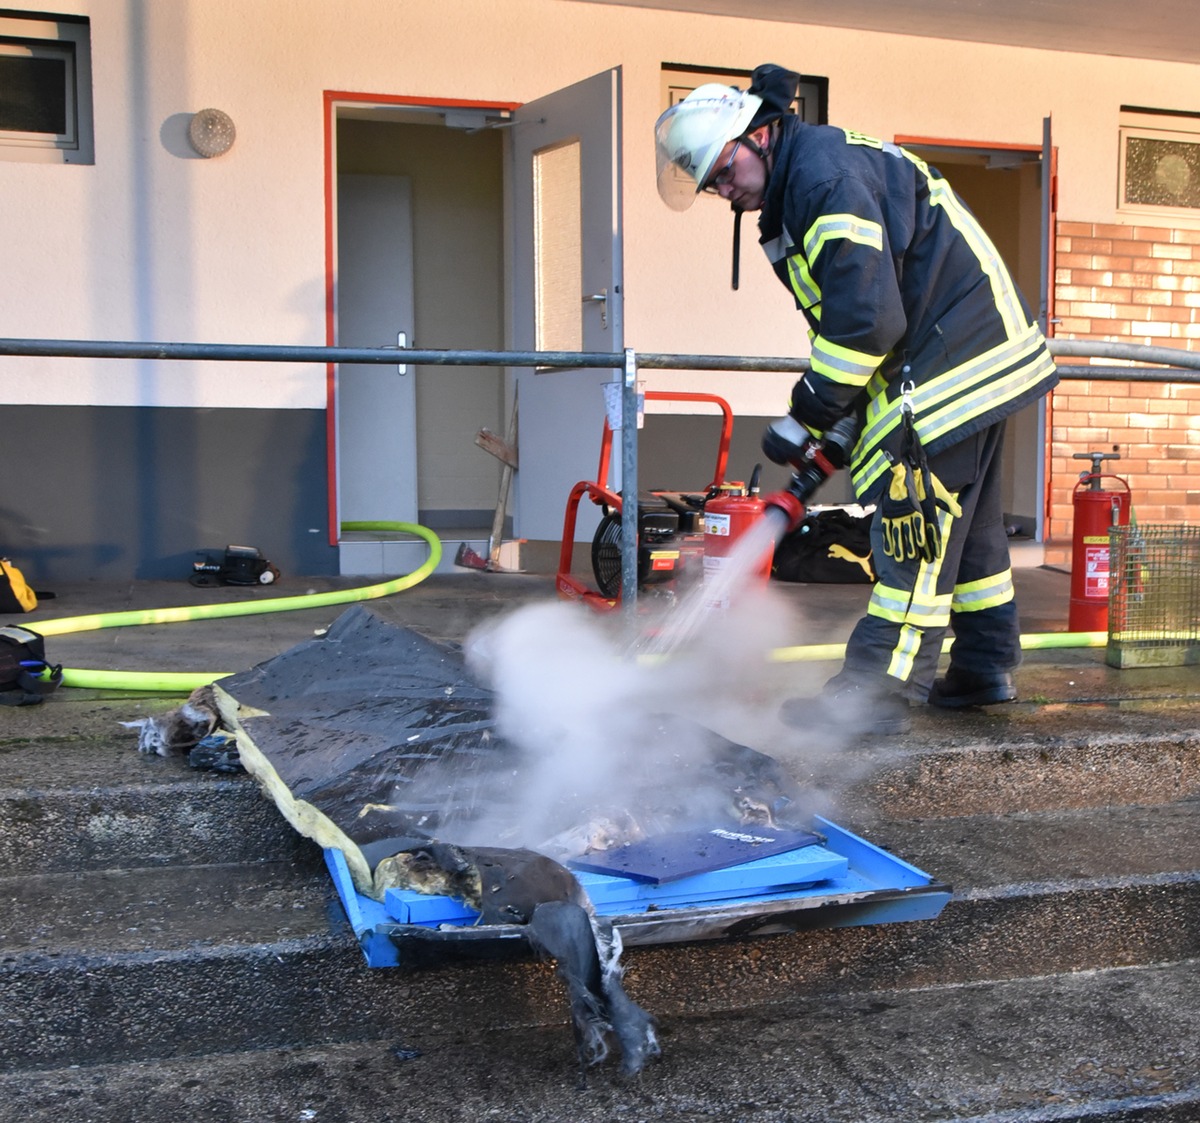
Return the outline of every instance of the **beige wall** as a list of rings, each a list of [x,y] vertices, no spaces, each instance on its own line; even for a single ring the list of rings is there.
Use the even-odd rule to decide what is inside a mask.
[[[97,153],[94,167],[0,163],[0,238],[8,264],[0,292],[6,336],[323,343],[325,284],[322,92],[328,90],[511,102],[524,102],[612,65],[624,67],[626,344],[645,350],[790,355],[807,349],[800,318],[747,237],[741,292],[728,290],[731,219],[723,205],[706,199],[684,215],[667,211],[655,195],[651,129],[659,109],[661,62],[747,68],[768,59],[830,78],[830,119],[884,137],[904,134],[1003,143],[1040,144],[1042,116],[1052,114],[1060,158],[1059,214],[1072,221],[1116,222],[1117,118],[1121,103],[1200,110],[1200,67],[1035,51],[550,0],[445,0],[437,4],[374,0],[62,0],[46,10],[88,14],[92,21]],[[0,395],[9,402],[76,402],[321,407],[325,393],[324,368],[7,361]],[[741,413],[775,414],[791,382],[785,376],[656,374],[652,385],[723,390]],[[183,138],[188,115],[208,105],[227,110],[238,124],[238,143],[225,157],[208,161],[190,157]]]

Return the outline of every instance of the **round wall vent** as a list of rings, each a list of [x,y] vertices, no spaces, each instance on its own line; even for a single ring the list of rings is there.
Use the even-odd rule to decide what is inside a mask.
[[[191,145],[200,156],[210,158],[225,154],[233,145],[236,135],[235,125],[229,115],[222,111],[214,108],[207,108],[196,112],[189,123],[188,135]]]

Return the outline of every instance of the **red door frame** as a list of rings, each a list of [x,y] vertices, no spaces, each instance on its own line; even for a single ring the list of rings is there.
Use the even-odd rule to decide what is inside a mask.
[[[325,303],[325,346],[333,347],[336,335],[335,294],[336,260],[335,230],[336,182],[335,151],[335,126],[337,106],[347,104],[384,105],[409,105],[419,107],[479,109],[500,112],[516,110],[522,103],[494,102],[325,90],[323,96]],[[326,432],[328,537],[330,546],[338,545],[340,534],[337,499],[336,363],[326,363]]]

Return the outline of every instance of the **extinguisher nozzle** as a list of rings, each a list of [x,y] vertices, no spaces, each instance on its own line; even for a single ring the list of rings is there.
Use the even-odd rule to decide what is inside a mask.
[[[791,490],[784,489],[764,497],[765,513],[768,518],[774,514],[783,519],[783,528],[781,536],[790,533],[796,529],[804,519],[806,511],[804,504]]]

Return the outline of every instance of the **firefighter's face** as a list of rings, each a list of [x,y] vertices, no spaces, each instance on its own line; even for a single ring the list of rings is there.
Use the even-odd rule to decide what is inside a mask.
[[[714,165],[715,170],[705,185],[705,190],[719,195],[743,211],[754,211],[761,208],[766,186],[768,169],[765,159],[742,140],[727,142]],[[768,141],[766,128],[750,133],[750,137],[760,148]]]

